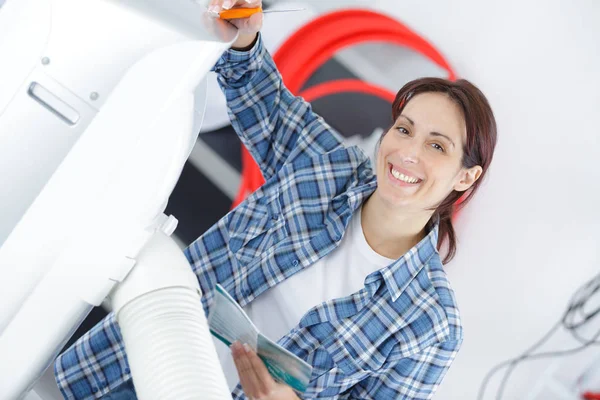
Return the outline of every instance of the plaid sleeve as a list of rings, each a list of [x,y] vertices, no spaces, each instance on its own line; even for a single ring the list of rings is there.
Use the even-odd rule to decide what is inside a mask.
[[[463,340],[452,340],[433,345],[410,357],[402,359],[392,368],[379,372],[356,385],[349,398],[366,399],[431,399],[440,384],[456,355]]]
[[[110,314],[89,331],[60,356],[55,361],[54,369],[56,382],[64,398],[69,399],[86,400],[99,398],[116,388],[131,378],[123,343],[121,339],[121,335],[114,312]]]
[[[327,153],[342,144],[341,136],[336,132],[318,115],[312,111],[311,105],[302,98],[293,95],[283,84],[282,77],[259,36],[257,42],[250,51],[227,50],[212,69],[218,74],[218,81],[226,97],[229,114],[233,127],[261,169],[263,175],[267,180],[276,173],[288,159],[304,152]]]

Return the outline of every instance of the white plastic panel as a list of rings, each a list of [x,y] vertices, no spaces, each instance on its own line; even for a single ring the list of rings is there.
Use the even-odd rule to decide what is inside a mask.
[[[8,376],[5,386],[0,385],[0,393],[18,393],[47,366],[58,346],[77,322],[79,307],[88,304],[99,305],[116,283],[133,265],[133,261],[147,239],[152,225],[162,213],[198,135],[193,130],[194,112],[194,93],[207,72],[229,43],[187,41],[153,51],[127,71],[101,110],[46,184],[43,190],[0,248],[0,303],[4,305],[0,317],[0,353],[7,356],[0,359],[0,375]],[[39,316],[40,311],[52,321],[52,330],[33,346],[32,339],[23,340],[25,328],[45,323]],[[25,361],[16,366],[11,360],[19,356]],[[63,313],[69,304],[73,305],[73,313]],[[53,287],[60,295],[52,298]]]
[[[0,117],[0,191],[0,202],[3,211],[0,215],[0,247],[11,231],[30,205],[96,114],[95,110],[80,99],[48,77],[40,65],[21,86],[10,105]],[[75,112],[80,117],[75,125],[70,125],[32,98],[28,92],[32,82],[36,82]]]
[[[126,1],[100,0],[91,1],[69,0],[52,0],[52,31],[44,56],[51,60],[46,66],[47,73],[82,99],[97,109],[101,107],[126,70],[150,50],[172,44],[183,39],[189,40],[196,39],[224,42],[232,41],[234,33],[223,21],[205,18],[203,6],[189,0],[163,1],[144,1],[130,0]],[[167,20],[160,20],[161,16]]]
[[[48,50],[20,85],[0,118],[0,204],[2,208],[0,251],[0,361],[0,392],[16,399],[46,367],[90,305],[99,305],[116,283],[130,268],[156,217],[161,215],[195,141],[194,118],[202,109],[202,87],[198,86],[214,62],[236,37],[237,31],[223,21],[206,21],[205,31],[197,30],[191,38],[169,29],[169,22],[159,23],[103,0],[87,0],[84,7],[70,0],[53,0],[51,37]],[[34,82],[44,89],[35,101],[30,90]],[[16,7],[30,7],[31,3],[10,1]],[[35,336],[36,328],[45,328],[43,337]],[[102,30],[93,30],[98,19],[102,20]],[[101,14],[110,9],[115,15]],[[197,25],[202,26],[201,13]]]
[[[29,87],[28,94],[36,101],[50,112],[54,114],[59,118],[69,125],[74,125],[79,121],[80,117],[79,113],[67,103],[46,88],[38,82],[32,82]]]
[[[32,71],[40,62],[49,35],[51,22],[51,11],[50,0],[9,0],[0,8],[0,61],[0,110],[0,118],[8,104],[13,98],[18,89],[22,86]],[[0,4],[5,0],[0,0]]]

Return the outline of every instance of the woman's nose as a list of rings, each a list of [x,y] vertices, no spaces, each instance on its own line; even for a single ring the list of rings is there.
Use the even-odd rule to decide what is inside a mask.
[[[420,149],[421,147],[417,140],[413,140],[404,147],[400,153],[401,159],[403,163],[410,164],[418,164],[420,157]]]

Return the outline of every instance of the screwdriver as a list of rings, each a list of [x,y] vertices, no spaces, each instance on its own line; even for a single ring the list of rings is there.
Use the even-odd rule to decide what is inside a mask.
[[[285,12],[292,12],[305,10],[304,8],[288,9],[273,9],[263,10],[262,7],[256,7],[252,8],[236,8],[227,10],[223,10],[219,12],[211,12],[211,14],[217,16],[221,19],[227,20],[231,19],[244,18],[250,17],[250,16],[260,12],[264,13]]]

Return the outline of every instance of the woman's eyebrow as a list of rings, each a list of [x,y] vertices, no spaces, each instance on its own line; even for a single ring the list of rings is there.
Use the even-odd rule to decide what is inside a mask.
[[[412,119],[411,119],[405,115],[404,116],[403,114],[399,116],[402,117],[406,119],[406,121],[407,119],[409,123],[414,126],[415,125]]]
[[[454,149],[456,147],[454,143],[450,137],[444,134],[439,133],[434,131],[435,132],[430,132],[430,135],[435,136],[443,137],[447,139],[450,142]]]

